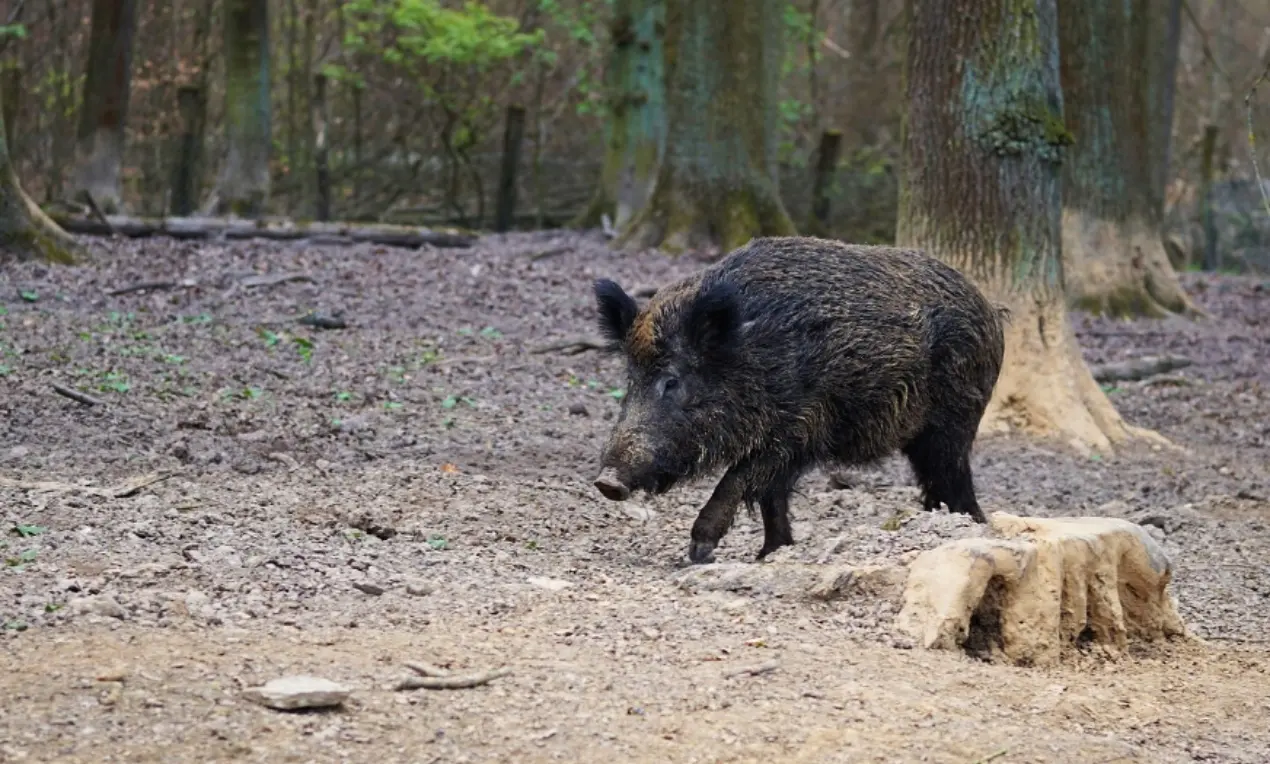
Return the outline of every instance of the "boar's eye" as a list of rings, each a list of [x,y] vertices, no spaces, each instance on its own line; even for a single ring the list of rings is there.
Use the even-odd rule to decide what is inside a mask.
[[[659,396],[664,397],[680,387],[680,381],[675,377],[669,376],[662,379],[659,386],[660,387]]]

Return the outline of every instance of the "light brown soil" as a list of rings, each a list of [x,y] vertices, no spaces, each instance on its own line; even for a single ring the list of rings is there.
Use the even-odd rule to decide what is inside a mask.
[[[623,384],[620,361],[598,355],[528,354],[531,346],[593,333],[591,279],[606,274],[629,288],[659,285],[700,263],[610,254],[596,235],[524,234],[484,239],[475,249],[408,252],[387,249],[86,240],[98,262],[82,267],[7,266],[0,278],[0,545],[0,761],[605,761],[1264,762],[1270,747],[1270,446],[1270,288],[1250,279],[1185,277],[1210,322],[1072,320],[1090,362],[1169,352],[1196,359],[1175,384],[1123,384],[1108,393],[1128,423],[1152,428],[1190,450],[1181,455],[1142,446],[1108,460],[1084,458],[1014,436],[984,438],[976,449],[976,481],[985,512],[1116,515],[1157,525],[1176,566],[1179,610],[1202,642],[1148,646],[1117,662],[1080,654],[1051,669],[1008,668],[911,648],[890,633],[891,606],[861,598],[818,603],[757,591],[692,592],[679,587],[691,520],[711,486],[696,484],[655,500],[606,503],[589,484]],[[894,532],[881,527],[900,510],[920,510],[906,467],[896,460],[835,490],[821,473],[807,477],[794,501],[796,544],[771,560],[854,564],[887,561],[983,529],[960,517],[917,511]],[[283,713],[242,700],[240,690],[294,672],[346,682],[354,695],[340,711]],[[514,673],[477,689],[394,691],[409,659],[466,671],[509,665]],[[760,522],[744,516],[716,553],[721,563],[750,563],[761,542]],[[350,328],[322,331],[289,320],[310,309],[342,310]],[[107,296],[104,291],[142,281],[187,279],[201,286]],[[67,485],[107,488],[156,471],[168,477],[120,498]],[[268,287],[233,285],[243,274],[269,271],[313,277]],[[106,401],[88,408],[51,392],[55,381]],[[774,660],[774,672],[725,678],[726,671]]]

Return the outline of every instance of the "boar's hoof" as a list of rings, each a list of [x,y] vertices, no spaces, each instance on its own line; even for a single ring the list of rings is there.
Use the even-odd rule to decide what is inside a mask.
[[[716,546],[716,542],[708,541],[694,541],[690,543],[688,555],[690,560],[693,564],[700,564],[709,563],[714,561],[714,550]]]
[[[595,481],[594,484],[604,497],[613,501],[624,501],[630,496],[630,490],[617,476],[616,471],[612,468],[606,468]]]

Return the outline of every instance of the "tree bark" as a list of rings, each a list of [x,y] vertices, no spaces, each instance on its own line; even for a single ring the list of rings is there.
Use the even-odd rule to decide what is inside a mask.
[[[665,0],[618,0],[610,32],[612,47],[604,76],[609,114],[604,129],[606,151],[595,195],[573,225],[586,228],[599,226],[603,214],[609,215],[617,229],[623,227],[645,206],[653,187],[665,148],[666,120],[664,52]]]
[[[80,248],[71,236],[54,223],[23,191],[14,170],[9,152],[3,114],[0,110],[0,262],[10,258],[21,260],[38,259],[60,264],[73,264],[80,253]]]
[[[728,252],[758,235],[794,235],[795,229],[779,195],[776,176],[777,84],[782,65],[783,5],[775,0],[734,0],[724,5],[706,0],[667,0],[665,41],[667,124],[665,149],[651,197],[620,234],[615,245],[629,249],[658,247],[673,254],[690,250]]]
[[[1004,365],[980,428],[981,433],[1012,430],[1057,436],[1080,449],[1106,451],[1136,436],[1164,439],[1124,423],[1083,362],[1067,316],[1062,258],[1060,166],[1070,137],[1063,124],[1063,98],[1060,90],[1056,0],[910,0],[905,79],[906,104],[897,239],[899,245],[920,247],[965,273],[993,300],[1010,309]]]
[[[228,151],[209,210],[210,214],[229,214],[245,217],[256,217],[262,214],[269,194],[271,133],[270,74],[268,3],[251,0],[227,0],[223,8],[226,82],[226,108],[225,117]]]
[[[1164,184],[1172,119],[1172,81],[1176,71],[1178,6],[1176,0],[1064,0],[1059,18],[1061,79],[1068,127],[1075,141],[1063,166],[1063,248],[1067,288],[1070,304],[1099,315],[1160,317],[1172,313],[1199,315],[1198,309],[1185,294],[1165,250],[1162,237]]]
[[[77,130],[76,155],[71,191],[75,197],[87,192],[103,211],[112,213],[123,210],[121,175],[130,90],[133,41],[136,25],[136,0],[93,0],[90,39],[84,66],[85,77]]]

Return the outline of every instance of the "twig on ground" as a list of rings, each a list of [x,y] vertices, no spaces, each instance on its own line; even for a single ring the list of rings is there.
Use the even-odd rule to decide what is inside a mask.
[[[174,475],[170,474],[154,473],[149,475],[131,479],[114,488],[108,490],[109,494],[115,498],[125,498],[133,495],[141,490],[141,489],[168,479]]]
[[[336,311],[329,314],[317,312],[311,312],[297,319],[299,323],[312,326],[322,329],[340,329],[347,328],[348,324],[343,317],[343,311]]]
[[[118,296],[140,291],[182,288],[191,288],[199,286],[198,282],[190,279],[179,281],[155,281],[143,282],[110,290],[104,293],[108,296]]]
[[[105,226],[111,237],[117,236],[118,232],[113,225],[107,218],[89,191],[85,190],[81,193],[93,217]]]
[[[314,283],[314,279],[309,275],[300,273],[287,273],[285,274],[277,274],[255,275],[244,277],[238,282],[245,287],[265,287],[274,286],[294,281],[305,281],[310,283]]]
[[[572,251],[571,247],[557,247],[532,254],[528,257],[529,262],[535,262]]]
[[[764,663],[736,668],[728,671],[723,674],[724,678],[731,678],[743,675],[748,675],[755,676],[772,672],[779,668],[779,663],[776,661],[769,661]]]
[[[541,354],[557,352],[567,355],[574,355],[593,350],[603,350],[608,346],[604,341],[597,338],[580,337],[534,347],[527,350],[531,354]]]
[[[393,688],[397,690],[428,689],[464,689],[477,687],[488,683],[495,679],[512,673],[509,666],[467,675],[423,676],[413,676],[402,679]]]
[[[68,387],[57,383],[53,383],[52,388],[56,393],[87,406],[106,406],[105,402],[99,399]]]
[[[426,677],[443,677],[450,676],[451,672],[429,663],[418,661],[404,661],[403,665],[420,675]]]
[[[985,756],[975,760],[972,764],[987,764],[1005,755],[1009,751],[1009,747],[1007,746]]]
[[[1157,357],[1151,356],[1115,363],[1094,366],[1091,371],[1095,380],[1099,382],[1128,381],[1136,381],[1192,365],[1193,361],[1186,357],[1165,355]]]

